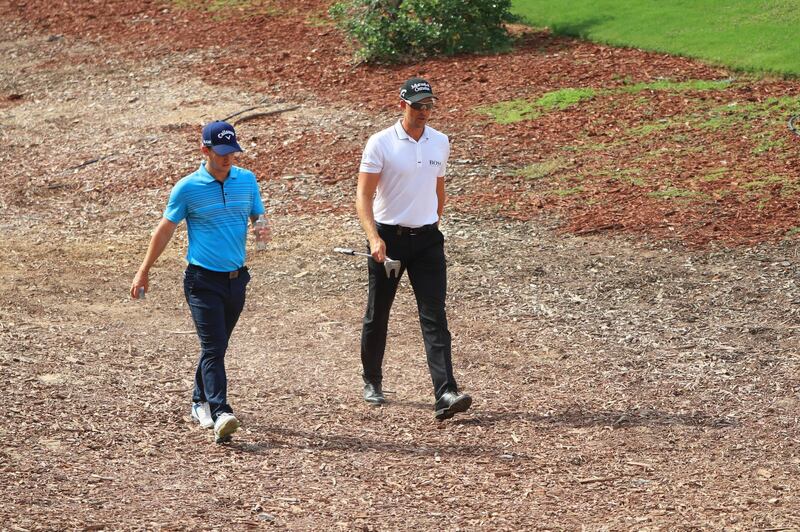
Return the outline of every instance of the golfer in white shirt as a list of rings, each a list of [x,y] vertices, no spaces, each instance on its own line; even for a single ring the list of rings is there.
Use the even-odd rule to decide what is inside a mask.
[[[368,301],[362,329],[361,348],[365,401],[375,405],[384,404],[382,364],[385,351],[390,311],[402,272],[407,271],[416,298],[428,365],[433,384],[435,418],[442,420],[469,409],[472,401],[470,396],[460,393],[453,373],[451,355],[451,336],[448,329],[445,309],[446,289],[446,266],[443,235],[437,226],[445,204],[445,174],[450,149],[448,137],[427,125],[437,99],[426,79],[412,78],[405,82],[400,89],[401,119],[393,125],[373,135],[367,143],[361,161],[358,182],[356,204],[359,219],[368,239],[370,252]],[[382,263],[387,257],[401,261],[402,268],[396,277],[388,278]]]

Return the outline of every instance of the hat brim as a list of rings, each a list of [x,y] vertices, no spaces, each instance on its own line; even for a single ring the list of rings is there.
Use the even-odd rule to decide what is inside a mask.
[[[411,103],[415,103],[428,98],[437,99],[439,98],[432,93],[428,93],[422,92],[424,93],[418,93],[408,98],[403,98],[407,101]]]
[[[243,151],[237,142],[235,145],[223,144],[210,147],[216,154],[222,156],[227,155],[231,153],[238,152],[243,152]]]

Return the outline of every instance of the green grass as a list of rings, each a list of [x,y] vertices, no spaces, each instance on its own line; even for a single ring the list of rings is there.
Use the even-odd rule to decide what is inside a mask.
[[[734,128],[733,127],[748,129],[752,121],[767,120],[776,126],[785,127],[784,123],[791,115],[795,113],[800,105],[800,97],[791,97],[769,98],[762,102],[723,105],[713,108],[706,113],[704,119],[699,123],[700,127],[708,128],[713,130]]]
[[[793,227],[786,232],[785,237],[786,238],[791,238],[799,234],[800,234],[800,227]]]
[[[619,92],[636,93],[649,90],[654,91],[684,92],[696,90],[697,91],[723,90],[731,86],[732,80],[691,80],[683,82],[676,82],[668,80],[661,80],[654,82],[647,83],[629,84],[620,89]]]
[[[627,130],[628,134],[635,137],[642,136],[646,136],[659,131],[669,128],[672,122],[661,118],[658,122],[645,124],[641,126],[634,127]]]
[[[564,88],[546,93],[534,101],[530,101],[522,99],[500,102],[492,105],[479,107],[478,112],[490,115],[498,124],[508,124],[528,120],[534,120],[546,113],[557,110],[564,110],[600,96],[617,94],[621,93],[634,94],[646,91],[683,92],[692,90],[699,91],[723,90],[731,85],[731,80],[692,80],[681,82],[676,82],[668,80],[660,80],[655,82],[627,85],[620,88],[604,89],[582,88]]]
[[[561,169],[565,166],[564,162],[560,159],[554,159],[546,161],[532,164],[517,171],[516,175],[522,176],[528,180],[538,180],[548,176]]]
[[[583,192],[584,188],[580,186],[570,188],[550,190],[548,193],[559,197],[565,197],[579,194]]]
[[[782,136],[786,130],[788,118],[800,110],[800,97],[795,96],[767,98],[762,102],[735,102],[730,104],[708,107],[700,111],[647,123],[627,129],[626,133],[633,137],[644,137],[668,129],[674,125],[687,124],[695,127],[717,131],[733,129],[744,131],[755,129],[765,130],[759,133],[750,133],[754,142],[752,153],[758,155],[768,152],[775,152],[777,157],[785,157],[789,151],[785,140]],[[685,143],[691,141],[690,137],[684,134],[675,134],[669,139],[674,142]],[[687,151],[697,151],[697,148],[688,147]]]
[[[759,179],[755,179],[744,183],[740,186],[745,190],[753,192],[760,192],[766,189],[779,188],[781,196],[792,196],[797,194],[800,189],[800,185],[795,181],[784,176],[774,175],[767,175]]]
[[[728,168],[723,167],[712,170],[705,174],[700,176],[699,180],[706,182],[713,182],[717,181],[726,177],[728,172]]]
[[[545,113],[555,110],[563,110],[578,104],[583,101],[592,99],[595,95],[595,90],[586,88],[566,88],[546,93],[534,102],[522,99],[501,102],[488,106],[479,107],[477,110],[482,113],[490,115],[495,121],[501,124],[507,124],[527,120],[533,120]]]
[[[772,135],[762,135],[762,139],[758,143],[755,148],[752,149],[752,154],[757,155],[772,151],[779,153],[786,153],[786,144],[783,138],[774,139]]]
[[[794,31],[800,24],[800,6],[797,0],[686,0],[663,1],[647,0],[573,0],[569,2],[555,2],[551,0],[512,0],[513,12],[535,27],[547,27],[557,34],[575,36],[589,40],[621,46],[628,46],[692,57],[746,71],[772,72],[794,76],[800,75],[800,41],[794,37]]]
[[[542,113],[537,106],[530,102],[522,99],[502,102],[489,106],[484,106],[477,109],[479,112],[490,115],[498,124],[508,124],[528,120],[533,120],[539,117]]]
[[[621,182],[627,184],[639,187],[646,186],[646,179],[642,177],[643,170],[638,168],[625,168],[618,171],[614,177]]]
[[[583,101],[590,100],[595,96],[596,91],[590,88],[566,88],[546,93],[535,102],[535,105],[542,109],[547,111],[554,110],[563,110],[578,104]]]

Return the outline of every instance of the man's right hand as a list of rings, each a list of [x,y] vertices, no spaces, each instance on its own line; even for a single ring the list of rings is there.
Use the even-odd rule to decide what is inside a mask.
[[[370,249],[372,258],[379,263],[383,263],[386,257],[386,246],[384,241],[379,237],[376,238],[370,241]]]
[[[139,289],[143,288],[146,294],[149,290],[148,276],[147,272],[138,271],[134,278],[131,286],[130,293],[132,299],[138,299],[139,295]]]

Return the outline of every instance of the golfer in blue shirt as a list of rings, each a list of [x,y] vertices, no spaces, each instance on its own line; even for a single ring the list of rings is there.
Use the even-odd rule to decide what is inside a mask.
[[[227,381],[224,359],[230,337],[245,303],[246,286],[250,278],[245,262],[245,248],[249,221],[253,222],[265,212],[255,175],[249,171],[233,165],[236,153],[241,152],[233,126],[223,121],[214,121],[203,127],[201,149],[205,160],[197,170],[181,179],[172,190],[164,214],[150,241],[147,252],[131,286],[131,297],[136,298],[149,291],[148,275],[151,268],[166,247],[180,221],[186,220],[188,235],[187,266],[184,277],[184,291],[200,342],[201,352],[196,371],[191,413],[193,418],[205,428],[213,428],[216,442],[227,442],[240,425],[227,401]],[[271,237],[268,227],[256,235],[259,240],[268,241]]]

